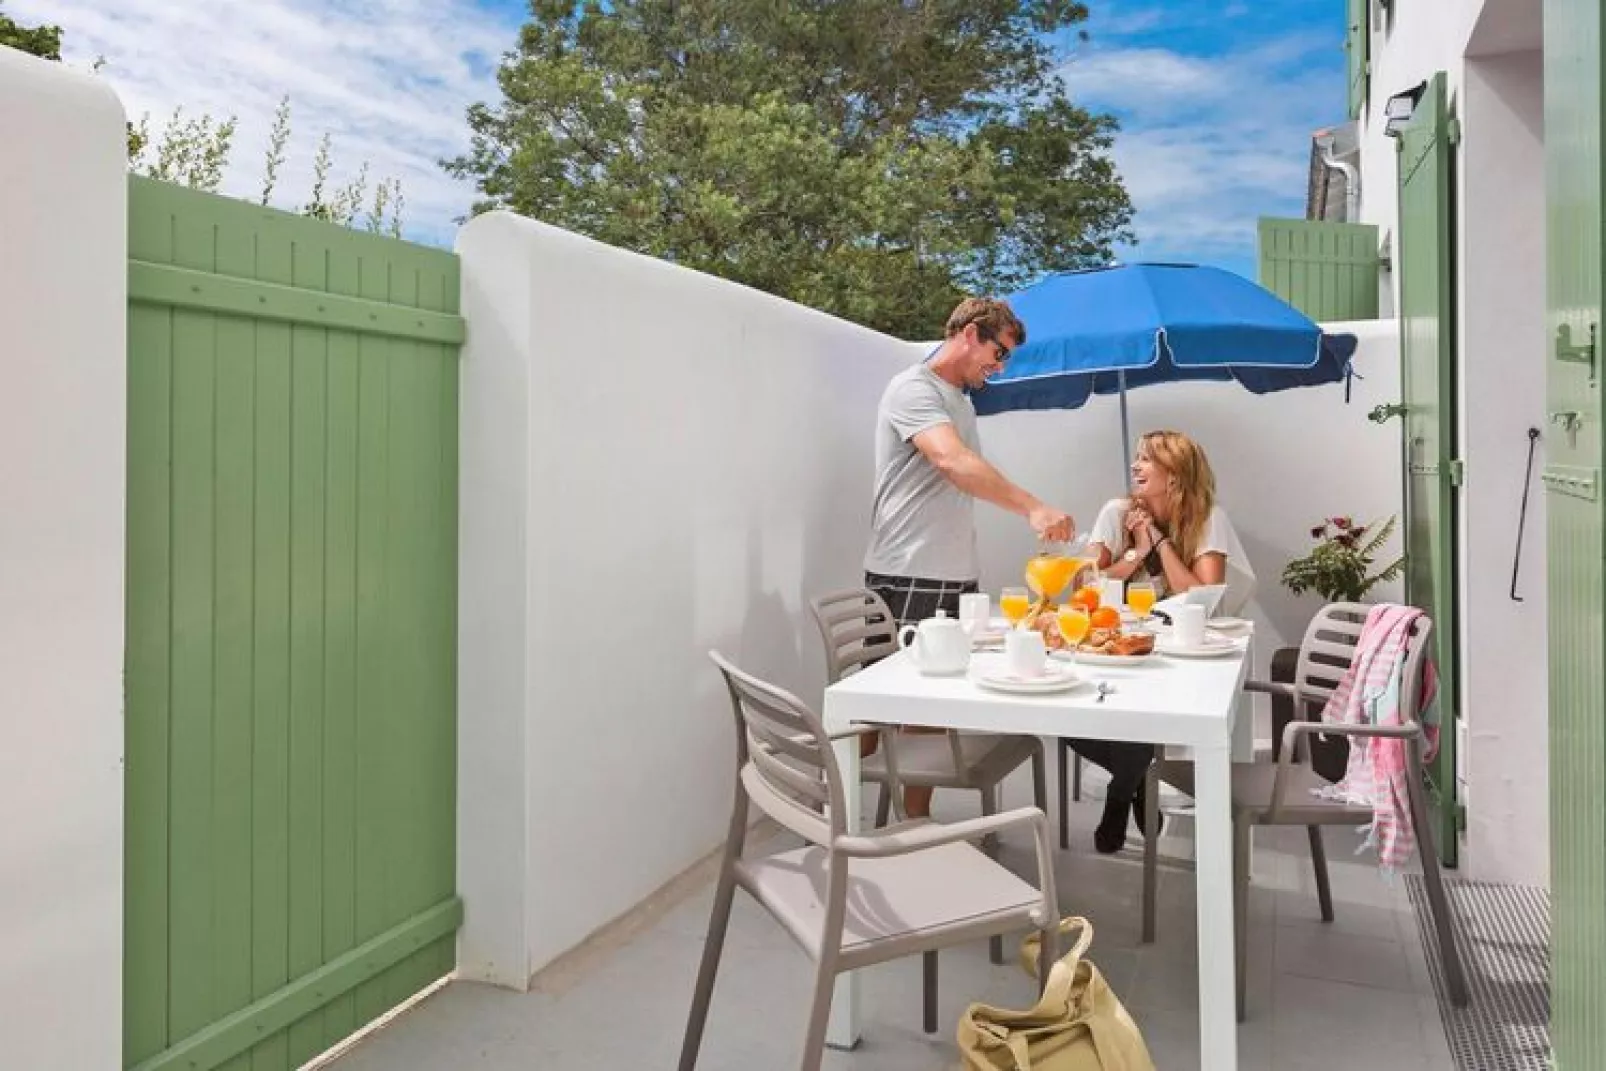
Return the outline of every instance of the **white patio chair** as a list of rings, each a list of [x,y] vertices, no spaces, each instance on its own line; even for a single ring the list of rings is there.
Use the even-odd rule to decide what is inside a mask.
[[[1023,928],[1038,929],[1044,942],[1040,965],[1040,987],[1057,955],[1057,908],[1047,816],[1036,807],[946,825],[926,821],[904,822],[860,836],[845,832],[845,791],[832,742],[872,730],[862,727],[828,737],[818,716],[796,697],[740,671],[715,651],[710,656],[725,677],[736,721],[738,773],[735,796],[711,917],[678,1067],[682,1071],[695,1068],[736,889],[744,889],[784,927],[815,962],[815,985],[801,1062],[803,1071],[819,1068],[836,974],[916,953],[924,954],[924,1026],[927,1033],[936,1032],[936,949]],[[1031,827],[1035,841],[1040,889],[1022,880],[967,842],[1018,825]],[[750,803],[807,843],[804,847],[755,858],[744,857]],[[889,790],[897,789],[895,752],[889,773]]]
[[[1401,726],[1355,726],[1322,721],[1322,711],[1354,658],[1370,605],[1337,602],[1324,607],[1306,629],[1293,683],[1246,682],[1246,691],[1291,697],[1306,719],[1288,724],[1276,762],[1233,765],[1234,876],[1238,1014],[1243,1020],[1247,939],[1246,910],[1251,826],[1304,825],[1307,830],[1322,921],[1332,922],[1334,911],[1321,827],[1327,825],[1361,826],[1372,821],[1372,808],[1321,798],[1314,791],[1330,784],[1308,765],[1308,736],[1319,733],[1349,737],[1391,737],[1405,740],[1408,807],[1447,983],[1455,1006],[1465,1006],[1469,998],[1428,815],[1423,774],[1419,696],[1433,625],[1427,617],[1418,618],[1409,636],[1401,688]],[[1146,829],[1154,830],[1159,782],[1163,781],[1192,796],[1193,764],[1184,760],[1161,760],[1148,773]],[[1156,929],[1157,837],[1145,837],[1141,940],[1152,943]]]
[[[902,733],[897,742],[898,779],[906,786],[973,790],[979,792],[982,815],[996,814],[1000,806],[1000,786],[1007,777],[1029,760],[1032,765],[1034,805],[1047,810],[1046,770],[1042,743],[1037,737],[949,732]],[[810,606],[824,645],[829,685],[898,650],[896,639],[898,626],[883,598],[869,589],[851,589],[829,593],[811,600]],[[878,785],[876,825],[886,825],[891,809],[892,792],[884,749],[861,760],[861,780]],[[994,963],[1004,962],[1002,940],[993,941],[990,954]],[[996,857],[996,837],[988,837],[982,847]]]

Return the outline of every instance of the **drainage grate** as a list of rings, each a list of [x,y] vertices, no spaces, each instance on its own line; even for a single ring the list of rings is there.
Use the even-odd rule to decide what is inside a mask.
[[[1550,914],[1548,894],[1544,889],[1457,881],[1445,882],[1472,996],[1469,1006],[1459,1010],[1450,1003],[1443,978],[1436,937],[1421,876],[1405,876],[1451,1052],[1459,1071],[1544,1071],[1549,1066],[1550,1038],[1549,954]]]

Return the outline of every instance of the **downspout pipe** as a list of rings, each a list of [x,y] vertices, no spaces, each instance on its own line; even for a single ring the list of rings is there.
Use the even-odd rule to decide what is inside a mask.
[[[1335,139],[1331,130],[1317,131],[1314,138],[1322,163],[1330,169],[1340,171],[1346,178],[1345,222],[1358,222],[1360,197],[1360,176],[1358,168],[1354,165],[1338,158],[1334,155]]]

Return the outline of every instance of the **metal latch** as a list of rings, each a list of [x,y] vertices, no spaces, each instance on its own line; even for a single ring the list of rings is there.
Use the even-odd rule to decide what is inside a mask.
[[[1389,403],[1376,406],[1369,412],[1368,419],[1374,423],[1381,424],[1396,416],[1403,417],[1407,412],[1407,407],[1402,403]]]

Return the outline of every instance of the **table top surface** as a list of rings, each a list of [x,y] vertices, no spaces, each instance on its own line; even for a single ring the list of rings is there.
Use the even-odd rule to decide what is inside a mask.
[[[1073,666],[1083,682],[1070,691],[1033,695],[1002,693],[973,682],[972,675],[1003,669],[1003,654],[973,653],[967,674],[937,677],[920,673],[906,653],[897,653],[825,689],[824,718],[834,729],[856,721],[972,731],[1079,737],[1223,748],[1230,740],[1249,660],[1247,646],[1229,655],[1207,659],[1158,656],[1131,667]],[[1105,682],[1111,690],[1100,700],[1097,685]]]

